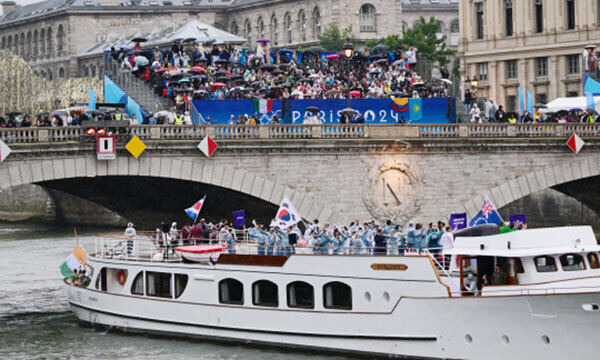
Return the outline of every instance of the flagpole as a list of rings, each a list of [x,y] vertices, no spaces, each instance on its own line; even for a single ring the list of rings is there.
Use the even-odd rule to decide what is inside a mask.
[[[73,228],[74,234],[75,239],[78,246],[80,246],[80,242],[79,241],[77,232],[76,228]]]

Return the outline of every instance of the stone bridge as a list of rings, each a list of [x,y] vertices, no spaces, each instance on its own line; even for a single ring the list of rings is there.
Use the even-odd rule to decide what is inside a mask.
[[[84,186],[105,177],[114,185],[129,178],[154,180],[153,191],[161,192],[175,182],[185,184],[204,184],[218,190],[223,203],[233,203],[230,207],[235,210],[236,196],[242,195],[273,208],[287,195],[304,218],[347,223],[355,219],[390,219],[426,221],[445,220],[451,212],[467,212],[470,217],[478,211],[485,197],[489,199],[499,208],[542,189],[554,188],[577,198],[595,211],[600,213],[600,200],[594,197],[595,182],[589,183],[600,174],[600,124],[477,124],[471,125],[333,125],[215,126],[132,126],[118,136],[117,160],[96,160],[94,137],[87,138],[82,128],[52,128],[0,129],[0,138],[11,147],[12,153],[0,166],[0,188],[5,189],[25,184],[60,185],[61,190],[69,192],[76,182]],[[135,134],[148,146],[137,160],[124,149],[125,142]],[[195,147],[206,134],[216,140],[220,148],[208,159]],[[587,143],[579,154],[574,153],[564,144],[572,133],[578,133]],[[181,210],[202,194],[188,193]],[[133,195],[144,199],[148,190],[139,187]],[[76,195],[86,198],[86,191],[79,190]],[[112,207],[110,200],[103,205]]]

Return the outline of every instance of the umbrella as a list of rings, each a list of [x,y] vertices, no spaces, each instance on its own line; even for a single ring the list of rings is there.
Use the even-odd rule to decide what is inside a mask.
[[[330,54],[325,57],[325,59],[329,60],[333,60],[341,58],[339,54]]]
[[[280,52],[278,53],[283,54],[293,54],[293,50],[289,49],[282,49],[278,51]]]
[[[191,38],[186,38],[186,39],[182,41],[184,42],[195,42],[196,40],[196,38],[190,37]]]
[[[373,49],[376,50],[386,50],[388,47],[387,46],[383,44],[381,44],[374,46]]]
[[[320,109],[314,106],[309,106],[305,108],[305,112],[306,111],[313,113],[317,113],[321,111]]]
[[[389,62],[387,61],[389,60],[384,58],[382,59],[376,60],[375,63],[381,64]]]
[[[177,39],[173,39],[172,42],[180,42],[184,40],[183,38],[175,38]]]
[[[584,111],[580,108],[573,108],[568,111],[570,112],[579,112]]]
[[[191,81],[187,78],[183,78],[179,80],[178,83],[188,83]]]
[[[280,70],[279,70],[272,71],[272,74],[275,75],[279,75],[284,73],[284,71]]]
[[[192,88],[182,88],[178,89],[175,89],[175,92],[181,93],[188,92],[192,92],[195,90]]]
[[[136,37],[130,40],[135,43],[147,42],[148,40],[145,38],[140,37]]]
[[[222,87],[226,87],[226,84],[225,84],[221,82],[216,82],[211,85],[213,88]]]
[[[189,78],[193,79],[207,79],[207,76],[205,75],[195,75]]]
[[[323,48],[319,46],[311,46],[313,47],[309,47],[306,51],[313,52],[320,52],[324,51],[324,48]]]
[[[560,110],[556,113],[559,115],[563,116],[568,115],[568,111],[566,110]]]
[[[123,45],[118,46],[119,49],[126,50],[131,50],[131,48],[127,46]]]
[[[351,96],[360,96],[361,94],[361,92],[356,90],[352,91],[348,94]]]
[[[245,89],[242,87],[235,87],[230,90],[232,91],[242,91]]]
[[[416,87],[420,87],[421,88],[426,86],[426,84],[422,82],[418,82],[414,84],[413,83],[413,87],[418,88]]]
[[[265,38],[261,38],[257,40],[257,43],[266,43],[270,42],[270,40]]]
[[[219,76],[223,76],[227,75],[227,72],[222,70],[218,70],[220,71],[216,71],[213,75],[218,77]]]
[[[317,74],[312,74],[308,76],[310,77],[308,78],[312,78],[310,79],[314,78],[318,78],[321,76]]]
[[[308,78],[303,78],[298,81],[301,82],[313,83],[313,80]]]
[[[229,78],[229,79],[233,81],[235,81],[242,80],[242,76],[240,75],[234,75]]]
[[[191,70],[194,70],[200,72],[206,72],[206,71],[203,67],[197,66],[193,66],[195,67],[191,67]]]
[[[452,85],[452,81],[448,79],[441,79],[441,81],[449,85]]]
[[[149,60],[146,57],[142,56],[136,56],[134,59],[135,64],[139,66],[146,66],[149,64]]]
[[[403,97],[404,94],[402,92],[398,91],[395,91],[390,93],[390,96],[395,97]]]
[[[262,83],[259,81],[255,81],[251,83],[251,87],[252,86],[256,87],[261,85]]]
[[[228,64],[228,60],[220,59],[215,61],[216,64],[220,64],[223,65]]]
[[[268,88],[263,88],[258,91],[260,92],[268,92],[271,90]]]
[[[328,96],[336,96],[338,94],[338,90],[330,90],[328,91],[323,95]]]
[[[15,116],[20,115],[23,113],[19,111],[12,111],[5,114],[8,116]]]
[[[271,64],[266,64],[261,66],[260,65],[259,69],[267,71],[271,71],[275,69],[277,67]]]
[[[156,70],[154,70],[156,71],[154,72],[161,73],[169,71],[167,68],[160,68]]]
[[[392,65],[395,66],[401,65],[405,60],[397,60],[393,62]]]
[[[586,111],[587,112],[590,114],[597,115],[599,114],[595,109],[587,108]]]
[[[148,69],[155,71],[161,69],[161,66],[159,65],[154,65],[152,66]]]
[[[594,49],[598,46],[591,44],[589,44],[585,46],[585,49]]]
[[[547,109],[548,107],[544,104],[537,104],[533,107],[535,108],[542,109]]]
[[[381,71],[377,69],[374,69],[369,72],[372,74],[380,74],[381,72]]]
[[[374,55],[370,56],[371,61],[372,60],[377,59],[381,59],[384,57],[381,55]]]
[[[230,78],[226,76],[221,76],[216,79],[216,80],[220,82],[226,82],[230,81]]]
[[[342,110],[341,113],[351,114],[355,114],[360,113],[356,110],[351,108],[346,108]]]

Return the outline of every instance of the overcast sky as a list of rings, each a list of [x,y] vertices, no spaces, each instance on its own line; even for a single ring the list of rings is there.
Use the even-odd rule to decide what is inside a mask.
[[[42,0],[16,0],[17,5],[24,5],[37,2],[39,2]],[[0,12],[1,14],[1,10],[0,8]]]

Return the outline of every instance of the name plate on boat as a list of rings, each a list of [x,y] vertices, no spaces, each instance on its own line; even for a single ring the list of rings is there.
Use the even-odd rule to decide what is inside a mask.
[[[407,265],[403,264],[391,264],[379,263],[375,263],[370,266],[374,270],[391,270],[404,271],[407,269]]]

